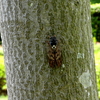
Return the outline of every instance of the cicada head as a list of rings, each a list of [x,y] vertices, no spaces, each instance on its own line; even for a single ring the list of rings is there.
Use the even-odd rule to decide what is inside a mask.
[[[55,36],[54,36],[50,38],[50,44],[52,47],[52,49],[55,49],[58,42]]]

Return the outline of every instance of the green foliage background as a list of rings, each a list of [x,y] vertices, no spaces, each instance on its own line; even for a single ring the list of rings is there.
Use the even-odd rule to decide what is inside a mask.
[[[90,0],[91,4],[100,3],[100,0]]]
[[[91,13],[92,27],[92,33],[94,37],[95,37],[97,42],[100,42],[100,4],[92,4],[91,7]]]

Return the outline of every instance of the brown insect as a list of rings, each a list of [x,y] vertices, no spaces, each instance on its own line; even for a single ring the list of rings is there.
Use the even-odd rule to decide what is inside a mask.
[[[48,54],[49,63],[50,67],[60,67],[62,64],[62,59],[61,50],[59,49],[59,45],[58,41],[55,36],[51,36],[53,37],[50,37],[50,41],[48,43],[49,47]]]

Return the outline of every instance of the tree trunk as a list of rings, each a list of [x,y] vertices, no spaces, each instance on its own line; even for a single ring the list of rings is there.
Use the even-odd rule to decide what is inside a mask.
[[[7,80],[8,96],[9,100],[98,100],[96,82],[94,62],[93,47],[91,29],[90,6],[89,0],[0,0],[1,14],[0,13],[1,29],[1,33],[3,42],[3,46],[5,58]],[[47,56],[47,50],[48,46],[46,42],[48,40],[47,36],[53,36],[55,34],[60,44],[59,47],[61,49],[62,53],[63,62],[61,67],[57,68],[53,68],[49,67]]]

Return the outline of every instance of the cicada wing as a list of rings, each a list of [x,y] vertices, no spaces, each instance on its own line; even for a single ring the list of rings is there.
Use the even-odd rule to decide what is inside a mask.
[[[51,68],[55,67],[55,61],[50,59],[49,60],[49,63],[50,67],[53,67]]]
[[[56,65],[57,67],[61,67],[62,63],[62,59],[60,58],[56,60]]]

